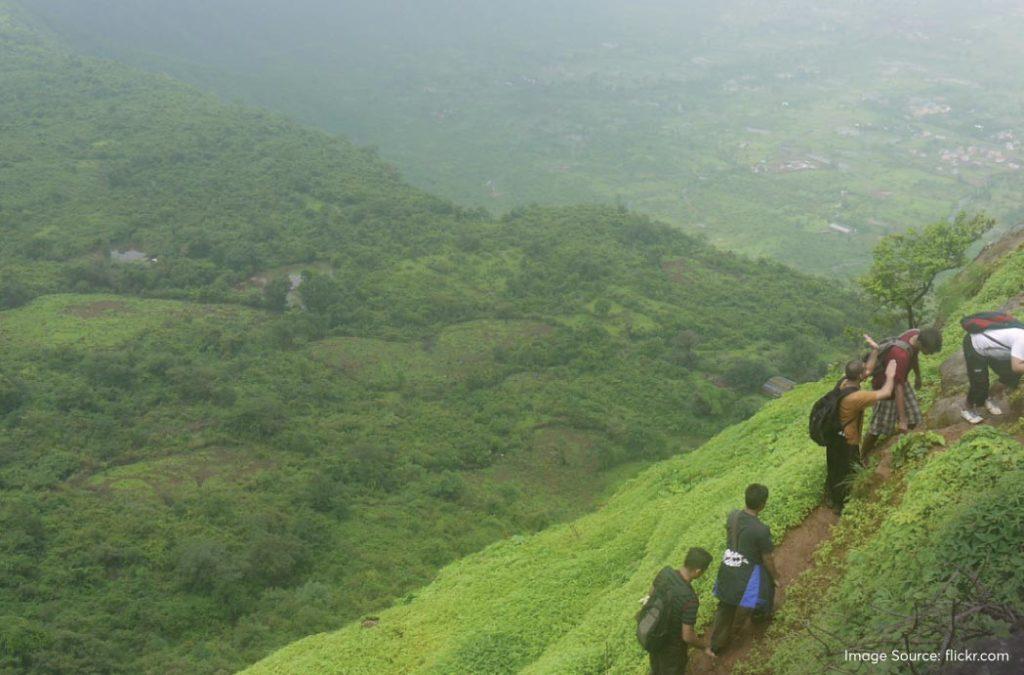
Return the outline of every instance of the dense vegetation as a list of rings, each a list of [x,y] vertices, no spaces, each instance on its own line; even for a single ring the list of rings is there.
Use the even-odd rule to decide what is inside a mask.
[[[311,637],[283,649],[250,670],[254,673],[336,672],[343,663],[347,672],[532,672],[646,672],[646,661],[632,634],[632,616],[654,573],[662,566],[679,562],[689,546],[702,546],[719,556],[724,545],[722,527],[726,513],[739,504],[745,484],[758,479],[773,490],[764,517],[778,539],[819,503],[824,472],[824,453],[806,438],[806,410],[830,383],[803,386],[687,455],[656,464],[623,486],[598,512],[532,536],[508,539],[444,569],[434,583],[380,615],[378,624],[364,626],[356,623],[334,633]],[[935,619],[945,620],[953,601],[978,600],[977,587],[985,589],[985,601],[1021,612],[1024,581],[1019,564],[1024,445],[1002,432],[982,427],[942,453],[933,452],[945,439],[934,433],[912,434],[894,450],[894,477],[873,494],[861,482],[835,536],[818,555],[829,564],[821,576],[803,579],[792,588],[766,653],[745,664],[748,671],[790,673],[820,672],[840,662],[843,646],[886,650],[903,647],[904,632],[916,648],[938,650],[949,631],[944,624],[935,630]],[[953,316],[999,305],[1018,295],[1024,282],[1024,251],[1015,251],[994,267],[968,272],[979,284],[955,306]],[[931,388],[924,400],[935,397],[937,365],[959,348],[960,327],[950,321],[942,356],[922,360]],[[996,616],[966,616],[951,646],[959,648],[973,629],[991,635],[1007,628]],[[707,626],[714,610],[710,579],[696,582],[702,601],[699,625]],[[926,618],[912,631],[915,608]]]
[[[894,496],[890,491],[880,503],[857,502],[840,534],[852,538],[858,529],[879,529],[848,553],[849,560],[824,597],[816,594],[811,612],[798,623],[787,613],[789,636],[777,630],[771,661],[750,663],[744,672],[789,673],[824,671],[843,660],[843,650],[890,653],[894,650],[942,653],[950,628],[950,612],[965,613],[957,622],[950,646],[962,649],[971,635],[991,636],[1005,633],[1010,625],[995,611],[1002,605],[1020,611],[1024,577],[1020,562],[1020,544],[1024,539],[1024,447],[1017,439],[983,426],[936,455],[925,455],[934,439],[920,436],[904,443],[904,470],[891,487],[905,487],[905,494]],[[906,665],[890,661],[871,671],[906,672]],[[986,607],[986,612],[967,612],[975,606]],[[835,554],[831,547],[818,555]]]
[[[654,460],[676,454],[762,405],[757,390],[767,375],[813,378],[844,343],[844,329],[866,321],[861,303],[843,288],[769,263],[722,253],[700,241],[619,208],[525,208],[496,220],[411,189],[371,153],[273,116],[221,104],[167,78],[144,75],[67,51],[8,3],[0,3],[0,474],[0,668],[38,672],[223,672],[248,664],[290,640],[343,625],[426,583],[440,566],[506,536],[529,532],[585,512],[617,484]],[[807,503],[786,513],[791,523]]]
[[[748,660],[741,673],[814,671],[839,662],[844,648],[888,652],[893,649],[939,652],[950,631],[949,617],[954,607],[976,609],[956,622],[953,647],[963,648],[972,635],[1000,635],[1008,629],[1003,608],[1021,612],[1024,583],[1019,567],[1020,545],[1024,541],[1020,513],[1021,486],[1024,482],[1024,447],[1021,442],[1024,423],[1018,420],[1000,433],[986,426],[973,430],[950,448],[942,435],[930,432],[910,435],[893,448],[894,477],[875,494],[856,492],[830,542],[815,553],[819,566],[790,592],[790,600],[761,650]],[[943,353],[922,363],[927,384],[921,400],[930,402],[942,395],[937,366],[961,349],[960,316],[1003,306],[1010,299],[1019,300],[1024,281],[1024,258],[1019,231],[980,256],[940,289],[940,310],[945,317]],[[899,673],[899,663],[870,667]]]
[[[414,184],[464,204],[507,210],[526,203],[618,202],[707,236],[719,246],[785,261],[802,269],[854,276],[868,268],[871,248],[881,235],[941,219],[958,209],[985,210],[1007,225],[1021,221],[1024,122],[1014,93],[1024,88],[1019,36],[1024,30],[1024,16],[1005,0],[893,2],[885,0],[717,0],[522,0],[513,4],[486,0],[467,5],[449,0],[294,0],[285,4],[276,0],[22,0],[93,51],[177,76],[232,99],[245,100],[379,147]],[[847,234],[829,229],[831,223],[853,230]]]
[[[724,543],[722,533],[727,512],[741,504],[743,489],[754,480],[764,481],[773,491],[764,517],[777,537],[800,522],[819,501],[824,474],[822,454],[806,439],[805,410],[824,389],[824,385],[807,385],[766,406],[750,420],[726,430],[690,454],[658,463],[623,486],[598,512],[532,536],[510,538],[445,568],[431,585],[379,615],[379,624],[370,630],[355,623],[336,633],[311,637],[285,648],[252,669],[254,673],[336,672],[342,663],[350,673],[447,672],[646,672],[646,660],[633,635],[632,618],[656,571],[669,562],[678,562],[690,546],[702,546],[720,556]],[[702,599],[700,624],[713,614],[712,578],[694,585]]]

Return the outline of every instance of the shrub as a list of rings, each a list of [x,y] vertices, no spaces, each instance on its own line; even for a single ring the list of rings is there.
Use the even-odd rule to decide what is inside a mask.
[[[727,368],[724,374],[726,382],[731,386],[744,391],[751,392],[759,391],[764,382],[771,376],[771,372],[764,360],[758,360],[746,358],[739,358],[731,363]]]
[[[176,572],[181,585],[189,591],[207,593],[234,580],[237,576],[237,570],[233,568],[230,555],[225,545],[218,541],[206,538],[195,538],[186,541],[179,548],[177,553]]]
[[[236,403],[230,419],[230,427],[238,433],[261,439],[271,438],[282,431],[288,423],[288,416],[282,401],[271,395],[267,394],[243,399]]]
[[[8,414],[20,407],[28,398],[28,389],[26,384],[20,379],[6,373],[0,372],[0,416]]]

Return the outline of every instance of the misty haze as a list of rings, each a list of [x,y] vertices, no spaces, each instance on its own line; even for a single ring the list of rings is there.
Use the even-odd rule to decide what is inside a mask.
[[[1020,672],[1024,651],[1021,376],[1024,369],[1024,182],[1024,7],[1009,0],[891,2],[822,0],[520,0],[0,0],[0,671],[16,673],[597,673],[810,673],[880,668],[885,672]]]

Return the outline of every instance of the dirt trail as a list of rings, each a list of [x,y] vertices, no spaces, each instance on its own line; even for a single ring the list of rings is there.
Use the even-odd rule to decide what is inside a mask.
[[[776,596],[776,604],[781,606],[785,602],[786,590],[799,575],[813,566],[813,554],[819,545],[831,537],[833,527],[839,520],[832,510],[820,505],[797,527],[787,532],[783,540],[776,548],[775,555],[781,583]],[[747,626],[737,630],[728,650],[713,661],[695,649],[690,651],[690,673],[700,673],[726,675],[732,672],[733,666],[747,658],[753,647],[763,639],[767,626],[756,626],[748,622]],[[896,439],[891,439],[876,451],[880,458],[874,470],[872,490],[892,476],[892,457],[891,448]],[[935,430],[946,439],[947,447],[955,443],[972,425],[963,422]],[[1019,414],[1009,414],[986,422],[1001,427],[1011,424],[1019,419]]]
[[[784,602],[787,588],[798,575],[811,566],[812,556],[819,544],[830,536],[832,527],[838,522],[838,518],[830,508],[819,506],[798,526],[786,533],[784,540],[776,549],[775,556],[780,575],[780,583],[776,598],[778,604]],[[691,650],[691,673],[730,673],[733,664],[745,658],[754,644],[762,638],[768,625],[758,626],[749,623],[747,628],[737,632],[727,652],[712,662],[702,653],[695,653]]]
[[[820,544],[832,537],[832,528],[839,521],[830,509],[820,506],[811,512],[799,526],[788,532],[776,549],[775,556],[781,576],[781,584],[776,596],[777,604],[783,604],[789,586],[799,575],[813,567],[813,554]],[[702,653],[691,650],[690,673],[728,674],[732,672],[734,665],[744,661],[764,636],[767,626],[754,626],[748,623],[747,627],[738,629],[728,651],[715,660],[709,659]],[[978,264],[993,264],[1024,247],[1024,227],[1018,227],[999,240],[985,247],[976,258]],[[881,460],[876,464],[870,487],[872,491],[890,479],[893,473],[891,448],[896,439],[891,439],[877,451]],[[958,403],[962,398],[966,382],[946,381],[948,367],[958,359],[954,355],[940,367],[945,404]],[[930,426],[927,414],[925,428],[943,435],[949,448],[973,426],[958,419],[955,423]],[[1009,414],[996,418],[986,418],[986,423],[1001,427],[1009,426],[1023,417],[1020,402],[1015,405],[1007,401],[1005,409]],[[1024,294],[1020,294],[1004,305],[1001,310],[1011,312],[1024,311]],[[1018,429],[1013,435],[1024,445],[1024,432]],[[993,395],[1002,389],[998,384],[993,387]],[[963,371],[961,363],[955,370]],[[935,401],[931,407],[935,407],[941,401]]]

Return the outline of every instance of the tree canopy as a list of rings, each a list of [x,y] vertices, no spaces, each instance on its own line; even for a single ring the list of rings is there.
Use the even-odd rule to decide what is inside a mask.
[[[861,284],[871,297],[885,307],[902,312],[910,329],[918,325],[928,296],[934,289],[936,279],[941,272],[963,267],[966,253],[971,244],[994,226],[996,221],[982,213],[970,215],[961,211],[953,220],[936,222],[919,229],[911,228],[904,233],[893,233],[883,238],[874,249],[874,259],[869,273],[861,278]]]

